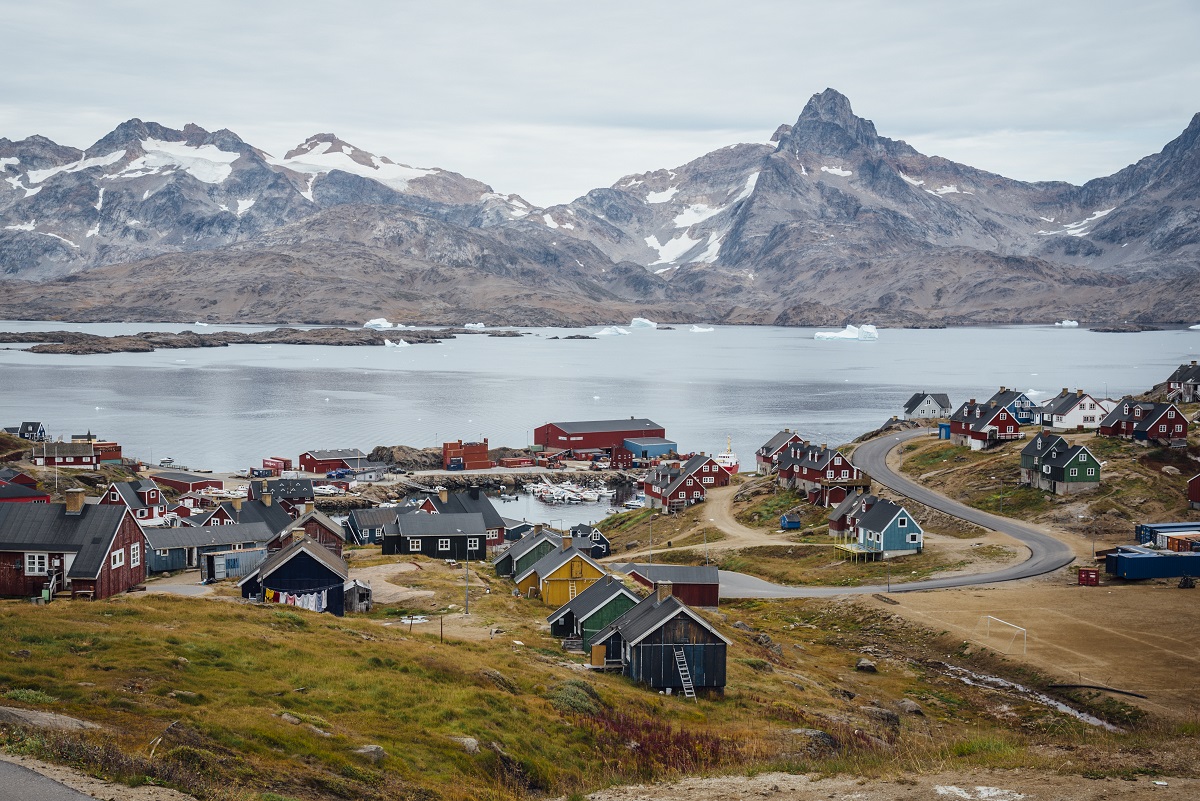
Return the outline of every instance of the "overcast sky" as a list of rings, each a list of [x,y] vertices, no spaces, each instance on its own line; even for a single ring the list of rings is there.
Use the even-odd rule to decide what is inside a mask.
[[[126,119],[137,117],[177,128],[191,121],[209,129],[229,128],[254,145],[279,156],[315,132],[333,132],[359,147],[406,164],[452,169],[542,205],[564,202],[630,173],[675,166],[729,143],[767,140],[778,124],[794,121],[810,96],[830,86],[849,96],[856,114],[873,120],[881,135],[906,140],[919,150],[1023,180],[1084,180],[1115,172],[1176,138],[1200,106],[1200,4],[1196,0],[1055,2],[799,1],[518,0],[477,2],[213,0],[202,2],[0,0],[0,137],[19,139],[36,133],[84,149]]]

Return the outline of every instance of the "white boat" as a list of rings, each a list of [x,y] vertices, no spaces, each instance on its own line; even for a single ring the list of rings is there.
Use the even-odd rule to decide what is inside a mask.
[[[597,492],[601,497],[608,498],[614,497],[616,495],[616,491],[608,488],[602,488],[597,490]]]
[[[506,501],[513,501],[518,499],[518,496],[514,494],[505,493],[501,492],[499,496],[501,500]]]
[[[727,471],[731,476],[737,474],[739,470],[739,463],[738,456],[731,451],[731,438],[727,438],[727,448],[725,452],[714,454],[713,458],[715,462]]]
[[[625,501],[622,505],[626,508],[631,509],[644,508],[645,504],[643,500],[637,499],[630,499]]]
[[[164,468],[173,467],[175,464],[174,459],[170,457],[165,457],[159,461],[159,466]]]
[[[585,490],[578,494],[581,500],[587,502],[595,502],[599,500],[600,496],[598,492],[594,490]]]
[[[387,330],[393,328],[393,324],[383,317],[371,319],[364,323],[363,328],[367,328],[377,330]]]

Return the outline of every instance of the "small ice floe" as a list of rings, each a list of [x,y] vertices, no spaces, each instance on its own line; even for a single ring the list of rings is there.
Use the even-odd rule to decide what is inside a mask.
[[[1065,319],[1060,322],[1056,322],[1054,325],[1057,327],[1068,328],[1075,328],[1079,327],[1079,322],[1075,320]]]
[[[485,324],[481,323],[466,323],[463,327],[467,329],[474,330],[481,330],[485,328]]]
[[[622,328],[614,326],[608,326],[597,332],[595,336],[608,336],[627,335],[631,332]]]
[[[380,330],[387,330],[393,328],[393,324],[386,319],[382,317],[369,320],[362,326],[365,328]]]
[[[690,332],[695,333],[706,333],[713,332],[715,328],[709,327],[704,327],[697,325],[693,324],[690,328]]]
[[[202,327],[208,327],[209,324],[202,322],[198,321],[194,323],[194,325]]]
[[[389,339],[385,338],[384,343],[386,347],[391,348],[398,348],[409,347],[411,344],[403,340],[399,340],[395,342]]]
[[[1196,325],[1194,325],[1189,327],[1189,330],[1200,330],[1200,324]]]
[[[657,323],[646,318],[640,317],[635,317],[631,319],[630,328],[644,328],[655,329],[659,326]]]
[[[813,335],[815,340],[846,340],[873,341],[878,339],[878,332],[876,326],[868,324],[858,327],[848,324],[842,331],[828,332],[817,332]]]

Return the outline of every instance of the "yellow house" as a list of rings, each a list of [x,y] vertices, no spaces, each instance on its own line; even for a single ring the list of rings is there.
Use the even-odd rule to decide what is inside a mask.
[[[585,552],[572,546],[572,538],[564,537],[561,547],[548,553],[515,579],[516,585],[521,594],[526,597],[540,597],[542,601],[553,608],[557,608],[565,604],[605,575],[606,571]]]

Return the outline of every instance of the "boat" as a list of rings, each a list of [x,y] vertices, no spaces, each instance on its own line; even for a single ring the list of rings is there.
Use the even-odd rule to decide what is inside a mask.
[[[602,488],[597,490],[598,495],[602,497],[607,498],[615,497],[617,491],[607,488]]]
[[[622,505],[628,509],[633,509],[644,508],[645,504],[643,500],[632,498],[625,501]]]
[[[501,500],[506,501],[513,501],[518,499],[518,496],[514,494],[505,493],[501,492],[499,496]]]
[[[579,497],[582,501],[591,502],[595,502],[599,500],[600,496],[598,492],[594,490],[585,490],[579,493]]]
[[[174,459],[170,457],[165,457],[159,461],[159,466],[165,468],[174,467],[175,463]]]
[[[732,475],[735,475],[739,470],[739,461],[737,455],[732,452],[731,447],[731,438],[727,438],[727,448],[725,452],[716,454],[713,457],[714,461]]]

